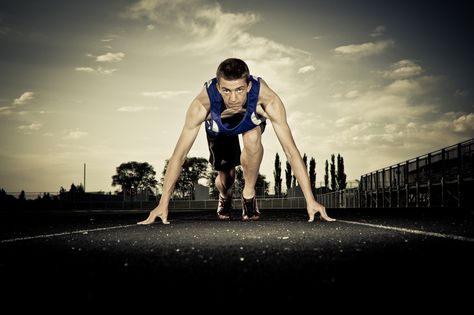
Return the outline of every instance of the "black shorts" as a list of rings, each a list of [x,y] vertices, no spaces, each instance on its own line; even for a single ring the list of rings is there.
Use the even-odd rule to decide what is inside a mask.
[[[238,135],[231,135],[219,134],[216,136],[212,136],[206,132],[209,150],[210,152],[209,162],[215,170],[220,171],[226,171],[232,168],[241,164],[240,161],[241,150]],[[259,126],[263,134],[266,124],[264,120]]]

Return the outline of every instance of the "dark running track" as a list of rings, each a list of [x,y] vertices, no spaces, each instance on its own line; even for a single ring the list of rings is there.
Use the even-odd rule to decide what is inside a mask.
[[[70,307],[97,304],[129,305],[139,303],[168,303],[172,300],[182,301],[177,307],[192,303],[239,305],[256,303],[275,307],[323,302],[325,297],[340,302],[339,307],[351,296],[366,304],[375,297],[398,305],[407,299],[417,303],[455,303],[456,307],[470,303],[465,298],[472,293],[474,260],[474,226],[471,213],[453,208],[445,212],[432,209],[409,209],[399,210],[377,209],[335,209],[327,211],[337,222],[306,222],[306,210],[265,210],[260,222],[218,221],[213,212],[171,212],[171,225],[154,224],[149,226],[134,225],[137,221],[146,218],[147,212],[124,211],[120,212],[4,213],[0,217],[0,256],[1,302],[15,304],[16,310],[33,305],[46,307],[62,302]],[[26,296],[29,303],[16,303]]]

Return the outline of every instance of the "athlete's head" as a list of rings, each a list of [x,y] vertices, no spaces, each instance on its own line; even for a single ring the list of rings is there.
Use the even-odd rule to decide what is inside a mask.
[[[243,60],[235,58],[230,58],[223,61],[219,66],[216,73],[216,77],[218,82],[218,89],[223,98],[225,104],[230,108],[241,108],[246,103],[247,95],[251,88],[250,76],[248,66]]]

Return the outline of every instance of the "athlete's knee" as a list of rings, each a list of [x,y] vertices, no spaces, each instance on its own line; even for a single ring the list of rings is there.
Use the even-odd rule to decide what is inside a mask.
[[[243,136],[242,136],[244,148],[246,147],[250,149],[254,149],[252,148],[258,149],[261,145],[261,129],[257,127],[243,134]]]

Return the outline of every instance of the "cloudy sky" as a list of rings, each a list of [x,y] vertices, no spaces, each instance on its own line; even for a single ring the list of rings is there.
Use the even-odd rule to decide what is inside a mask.
[[[318,182],[323,179],[325,160],[338,153],[344,157],[347,176],[350,182],[365,173],[474,137],[473,67],[472,20],[468,1],[342,1],[211,1],[203,0],[33,1],[0,1],[0,187],[8,191],[53,192],[83,180],[83,163],[87,164],[87,191],[111,191],[111,177],[120,163],[128,161],[148,161],[160,176],[166,159],[170,157],[183,123],[186,109],[205,81],[213,77],[218,64],[225,58],[236,57],[246,60],[253,74],[262,77],[281,97],[287,109],[289,123],[300,151],[316,159]],[[263,135],[265,153],[261,173],[271,180],[275,153],[284,154],[270,125]],[[209,158],[203,127],[189,155]]]

